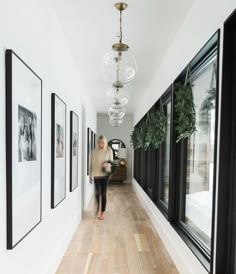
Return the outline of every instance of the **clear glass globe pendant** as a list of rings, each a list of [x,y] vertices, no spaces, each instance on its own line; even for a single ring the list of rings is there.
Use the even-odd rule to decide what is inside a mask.
[[[116,119],[112,117],[111,116],[109,121],[111,126],[116,127],[122,126],[120,125],[123,123],[123,119]]]
[[[128,5],[123,2],[119,2],[115,4],[115,8],[119,11],[120,15],[120,27],[119,42],[112,45],[113,50],[109,52],[104,56],[102,64],[102,73],[104,77],[108,82],[113,83],[117,81],[122,84],[125,84],[131,81],[135,76],[137,70],[137,66],[136,61],[134,55],[130,51],[128,45],[122,42],[123,37],[122,22],[122,12],[127,9]]]
[[[109,118],[110,117],[111,117],[115,119],[123,119],[125,115],[125,110],[123,109],[116,109],[112,107],[110,107],[108,111]]]
[[[129,98],[129,94],[127,90],[124,88],[120,88],[115,86],[117,85],[113,85],[113,87],[108,90],[106,94],[106,100],[109,105],[112,106],[116,107],[118,103],[121,107],[122,107],[126,106],[128,102]]]
[[[120,14],[120,37],[119,42],[112,45],[113,50],[109,52],[104,56],[101,70],[104,77],[107,81],[113,84],[113,88],[109,89],[106,95],[106,100],[110,106],[108,110],[109,120],[110,125],[114,127],[119,127],[123,123],[123,119],[125,115],[125,110],[124,106],[126,106],[129,99],[129,95],[127,91],[123,88],[124,84],[128,83],[135,77],[137,69],[136,61],[134,56],[129,50],[129,46],[122,42],[123,33],[122,28],[122,12],[129,6],[123,2],[119,2],[114,5]]]
[[[109,52],[104,56],[102,66],[102,72],[103,76],[108,82],[113,83],[117,81],[122,82],[120,83],[125,84],[131,81],[135,76],[137,70],[137,66],[135,58],[133,54],[129,51],[117,51],[116,49]]]

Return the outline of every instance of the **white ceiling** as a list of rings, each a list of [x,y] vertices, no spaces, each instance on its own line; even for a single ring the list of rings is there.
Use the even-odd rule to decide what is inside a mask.
[[[117,37],[119,29],[119,12],[112,6],[119,1],[109,0],[51,0],[56,11],[58,17],[69,43],[73,55],[76,60],[86,87],[86,91],[96,106],[98,112],[106,112],[107,106],[105,99],[106,90],[111,86],[103,78],[101,74],[101,64],[103,56],[106,52],[110,50],[113,43],[118,41]],[[188,12],[194,0],[138,0],[126,0],[129,6],[123,15],[123,42],[127,43],[136,57],[138,67],[138,71],[135,79],[126,86],[130,94],[130,100],[127,108],[127,112],[131,112],[134,110],[140,95],[144,93],[148,85],[152,79],[169,45]]]

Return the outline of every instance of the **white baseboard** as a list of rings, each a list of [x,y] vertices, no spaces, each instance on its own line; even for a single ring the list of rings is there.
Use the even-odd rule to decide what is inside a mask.
[[[94,188],[92,188],[90,192],[87,196],[86,198],[85,209],[87,208],[94,194]]]
[[[77,214],[79,215],[76,215],[71,225],[65,234],[65,235],[61,240],[54,250],[56,251],[51,255],[52,260],[50,260],[50,265],[47,266],[42,274],[55,274],[58,267],[60,263],[73,236],[80,223],[81,219],[81,213]]]
[[[180,274],[205,274],[209,273],[206,270],[183,241],[176,232],[159,210],[156,206],[135,180],[133,178],[132,184],[133,188],[137,195],[140,201],[147,213],[154,227],[158,233],[162,240],[167,250],[175,264]]]

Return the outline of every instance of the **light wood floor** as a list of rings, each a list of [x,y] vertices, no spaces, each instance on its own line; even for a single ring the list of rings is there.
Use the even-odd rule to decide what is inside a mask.
[[[137,197],[130,185],[110,185],[108,191],[108,201],[105,221],[99,221],[95,215],[95,205],[93,200],[88,209],[84,212],[82,221],[75,234],[69,246],[57,271],[57,274],[153,274],[174,274],[178,273],[172,261],[158,235],[155,231],[145,211],[139,202]]]

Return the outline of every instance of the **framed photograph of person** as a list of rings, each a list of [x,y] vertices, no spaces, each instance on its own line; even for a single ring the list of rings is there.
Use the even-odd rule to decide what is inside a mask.
[[[94,147],[94,133],[91,129],[91,151],[93,151]]]
[[[51,101],[52,105],[51,138],[52,145],[51,158],[51,170],[52,168],[51,175],[51,208],[57,207],[66,197],[66,104],[54,93],[52,93],[52,99]]]
[[[6,147],[6,174],[7,178],[6,182],[7,200],[7,249],[12,249],[22,241],[42,220],[42,79],[13,51],[9,49],[6,52]]]
[[[95,132],[94,134],[93,140],[94,142],[93,141],[94,145],[93,143],[93,149],[97,148],[96,147],[96,140],[97,136]]]
[[[91,129],[89,128],[87,128],[87,175],[90,175],[90,164],[91,148],[91,143],[92,145],[91,138]]]
[[[78,185],[78,171],[79,153],[79,117],[72,111],[70,111],[70,192],[72,192]]]

